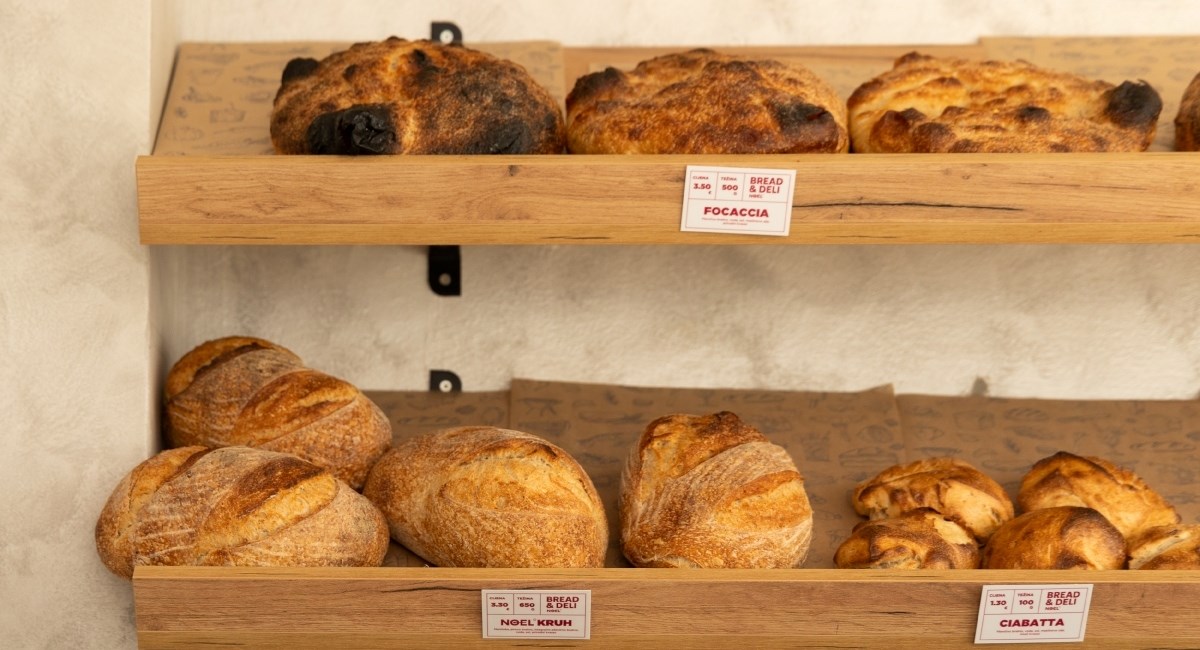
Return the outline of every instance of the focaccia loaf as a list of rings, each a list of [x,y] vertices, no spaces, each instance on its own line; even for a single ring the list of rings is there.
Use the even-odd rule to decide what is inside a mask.
[[[629,456],[623,471],[619,507],[624,555],[637,567],[759,568],[789,568],[801,566],[807,557],[812,535],[812,512],[801,476],[788,452],[728,411],[705,416],[669,415],[650,422]]]
[[[362,493],[385,513],[393,539],[434,565],[452,567],[602,567],[608,542],[607,521],[601,501],[589,477],[574,459],[562,449],[537,436],[513,430],[478,426],[448,429],[409,439],[386,453],[371,471]]]
[[[381,42],[360,43],[322,59],[293,59],[285,68],[271,115],[270,133],[276,152],[283,154],[559,154],[564,148],[563,116],[555,100],[520,65],[467,47],[393,37]]]
[[[228,337],[203,343],[184,355],[170,370],[166,381],[166,431],[170,446],[246,446],[294,454],[329,470],[356,489],[361,487],[371,466],[391,444],[391,424],[381,410],[357,388],[342,380],[306,367],[297,355],[269,341],[251,337]]]
[[[569,150],[576,154],[840,153],[847,151],[849,142],[844,105],[830,85],[805,67],[773,60],[738,58],[702,48],[643,61],[629,72],[611,68],[579,78],[566,100]]]
[[[1038,67],[1025,61],[976,61],[952,58],[937,58],[912,52],[897,59],[892,69],[857,87],[848,102],[852,149],[863,153],[1060,152],[1143,151],[1153,141],[1163,102],[1156,91],[1143,81],[1126,81],[1117,85]]]
[[[366,499],[327,471],[291,455],[240,447],[219,448],[185,447],[165,451],[136,466],[114,489],[96,524],[95,535],[98,552],[105,565],[115,574],[129,579],[135,566],[150,565],[267,566],[380,566],[388,548],[387,526],[381,513]]]
[[[872,478],[857,484],[851,499],[857,513],[873,519],[895,517],[906,512],[921,508],[929,508],[963,527],[982,545],[1001,524],[1015,516],[1013,504],[1004,490],[998,483],[964,460],[939,456],[889,468]]]

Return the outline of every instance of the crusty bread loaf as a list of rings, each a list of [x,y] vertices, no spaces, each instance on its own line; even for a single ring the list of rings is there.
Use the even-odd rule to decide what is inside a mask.
[[[138,465],[117,485],[101,513],[95,529],[97,549],[104,564],[117,575],[129,578],[137,565],[312,566],[380,566],[388,548],[387,529],[382,515],[370,502],[327,471],[294,456],[244,447],[210,449],[195,446],[167,450]]]
[[[628,457],[623,473],[619,505],[623,552],[632,564],[641,567],[783,568],[800,567],[807,557],[812,535],[812,512],[801,476],[788,452],[728,411],[704,416],[676,414],[651,421]]]
[[[1179,151],[1200,151],[1200,73],[1198,73],[1188,85],[1181,99],[1180,105],[1174,122],[1175,126],[1175,148]]]
[[[269,341],[250,337],[229,337],[203,343],[184,355],[171,369],[166,380],[167,437],[171,446],[247,446],[293,454],[327,469],[356,489],[361,487],[371,466],[391,443],[391,424],[381,410],[352,384],[306,367],[297,355]]]
[[[1018,504],[1023,511],[1066,505],[1087,507],[1097,510],[1132,543],[1147,529],[1177,524],[1181,520],[1175,509],[1133,472],[1098,457],[1083,457],[1061,451],[1051,456],[1039,460],[1023,478],[1018,494]]]
[[[602,504],[589,477],[574,459],[562,449],[534,435],[506,429],[478,426],[448,429],[412,438],[386,452],[369,474],[363,493],[384,512],[394,539],[433,565],[460,567],[602,567],[608,542],[608,527]]]
[[[909,153],[1143,151],[1153,141],[1162,104],[1159,94],[1145,82],[1126,81],[1117,85],[1039,67],[1024,61],[981,61],[934,57],[911,52],[896,60],[893,68],[856,88],[848,101],[852,149],[861,153]]]
[[[568,147],[574,154],[846,153],[849,145],[845,106],[831,86],[805,67],[769,59],[736,57],[701,48],[645,60],[629,72],[612,68],[580,77],[566,99]]]
[[[858,484],[853,491],[852,500],[856,512],[872,519],[891,518],[918,508],[929,508],[963,527],[981,544],[1003,523],[1014,516],[1014,506],[1002,486],[967,462],[956,458],[938,457],[890,467],[874,477]]]
[[[1200,524],[1164,526],[1150,529],[1144,532],[1136,543],[1131,545],[1129,556],[1129,569],[1176,569],[1195,570],[1200,569]]]
[[[988,569],[1120,569],[1126,565],[1126,546],[1124,537],[1103,515],[1091,508],[1071,506],[1058,506],[1025,513],[1003,524],[992,536],[983,550],[982,567]]]
[[[277,153],[286,154],[555,154],[564,150],[564,118],[555,100],[520,65],[467,47],[392,37],[380,42],[357,43],[322,60],[294,59],[286,66],[273,106],[270,127],[271,139]]]
[[[979,548],[974,537],[958,524],[927,508],[908,511],[891,518],[864,521],[856,525],[850,537],[839,546],[833,558],[838,568],[866,569],[977,569],[980,562]]]

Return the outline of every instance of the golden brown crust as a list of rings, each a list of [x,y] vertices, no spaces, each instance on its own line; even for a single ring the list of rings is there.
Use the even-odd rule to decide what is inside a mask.
[[[834,560],[837,568],[863,569],[968,569],[979,568],[980,552],[974,537],[958,524],[929,509],[922,508],[908,511],[895,517],[861,522],[854,529],[850,537],[841,544],[835,553]]]
[[[955,458],[941,457],[927,459],[888,468],[875,477],[859,483],[853,491],[852,500],[856,512],[872,519],[890,518],[920,508],[929,508],[963,527],[982,545],[996,529],[1014,516],[1014,506],[1002,486],[967,462]]]
[[[595,154],[846,153],[849,141],[844,105],[831,86],[804,67],[771,60],[740,59],[702,48],[646,60],[627,72],[611,68],[579,78],[567,98],[568,146],[572,153]]]
[[[1070,506],[1058,506],[1025,513],[1005,523],[993,535],[983,550],[982,569],[1123,569],[1126,561],[1126,540],[1115,527],[1097,511],[1090,508]]]
[[[190,446],[168,450],[154,456],[141,463],[123,477],[111,494],[98,519],[95,529],[95,540],[100,558],[107,568],[118,576],[132,578],[135,540],[134,528],[141,512],[163,484],[173,479],[210,450],[200,446]]]
[[[1136,544],[1131,544],[1129,569],[1166,570],[1200,570],[1200,525],[1175,525],[1154,528],[1144,532]]]
[[[1200,151],[1200,73],[1198,73],[1187,86],[1183,95],[1175,121],[1175,149],[1181,151]]]
[[[912,52],[897,59],[893,68],[858,87],[848,101],[852,148],[857,153],[917,153],[1143,151],[1153,140],[1162,103],[1156,91],[1144,82],[1127,82],[1117,85],[1041,68],[1024,61],[980,61],[932,57]]]
[[[812,533],[812,512],[800,473],[785,449],[768,441],[760,432],[740,421],[734,413],[723,412],[705,416],[667,415],[650,423],[628,458],[623,471],[619,505],[623,552],[632,564],[643,567],[772,568],[800,567],[807,557]]]
[[[562,152],[566,136],[561,111],[552,97],[520,65],[472,49],[423,40],[414,42],[393,37],[381,42],[360,43],[320,60],[296,59],[288,64],[275,99],[270,128],[274,149],[281,154],[549,154]]]
[[[483,426],[448,429],[410,439],[384,454],[370,471],[363,493],[385,513],[393,539],[436,566],[477,567],[602,567],[608,543],[608,526],[601,501],[589,477],[574,459],[562,449],[538,437],[518,431]]]
[[[387,551],[387,528],[382,515],[370,502],[326,471],[293,456],[242,447],[229,447],[213,450],[191,447],[165,451],[139,465],[118,485],[96,525],[97,547],[104,562],[113,572],[129,579],[135,566],[154,565],[287,566],[380,566]]]
[[[200,445],[214,447],[243,445],[294,454],[329,470],[356,489],[361,487],[370,468],[391,443],[391,424],[377,406],[352,384],[303,366],[297,355],[268,341],[246,337],[230,337],[202,344],[182,358],[168,374],[167,439],[172,446]]]
[[[1133,472],[1098,457],[1082,457],[1062,451],[1036,462],[1022,480],[1018,496],[1018,504],[1024,512],[1061,505],[1083,506],[1097,510],[1123,534],[1127,540],[1134,542],[1146,529],[1177,524],[1181,520],[1175,509]]]

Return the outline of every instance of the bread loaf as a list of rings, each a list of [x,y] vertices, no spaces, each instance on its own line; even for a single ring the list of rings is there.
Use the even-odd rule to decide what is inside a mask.
[[[943,457],[927,459],[888,468],[876,476],[857,485],[851,498],[856,512],[872,519],[891,518],[919,508],[929,508],[963,527],[982,545],[1000,525],[1014,516],[1013,504],[1001,486],[967,462],[954,458]]]
[[[379,408],[350,383],[307,368],[293,352],[266,340],[249,337],[229,337],[206,342],[186,354],[171,368],[166,381],[167,438],[170,446],[246,446],[293,454],[326,468],[356,489],[361,487],[370,468],[391,443],[391,424]]]
[[[97,522],[95,533],[97,549],[104,564],[115,574],[129,579],[136,565],[307,566],[380,566],[388,548],[387,529],[382,514],[368,501],[326,470],[293,456],[243,447],[207,448],[192,446],[165,451],[136,466],[115,488]]]
[[[499,428],[479,426],[448,429],[409,439],[385,453],[369,474],[363,493],[383,511],[394,539],[433,565],[453,567],[602,567],[608,543],[607,522],[601,502],[592,482],[577,462],[562,449],[532,434]]]
[[[1136,544],[1131,544],[1129,555],[1129,568],[1154,570],[1161,569],[1174,569],[1195,570],[1200,569],[1200,525],[1176,525],[1154,528],[1144,532]]]
[[[979,567],[980,553],[975,538],[960,525],[927,508],[908,511],[892,518],[864,521],[855,526],[851,536],[838,547],[834,558],[837,568],[867,569],[971,569]]]
[[[1175,126],[1175,148],[1179,151],[1200,151],[1200,72],[1191,81],[1185,90],[1174,122]]]
[[[705,416],[671,415],[651,421],[628,457],[623,473],[619,505],[623,552],[632,564],[641,567],[763,568],[799,568],[807,557],[812,534],[812,512],[801,476],[787,451],[728,411]]]
[[[1133,472],[1098,457],[1083,457],[1060,451],[1052,456],[1039,460],[1023,478],[1018,494],[1018,504],[1023,511],[1066,505],[1092,508],[1098,511],[1132,543],[1145,531],[1154,527],[1175,525],[1181,520],[1175,509]]]
[[[1126,565],[1126,546],[1124,537],[1103,515],[1093,509],[1073,506],[1059,506],[1027,512],[1003,524],[992,536],[983,550],[982,567],[988,569],[1120,569]]]

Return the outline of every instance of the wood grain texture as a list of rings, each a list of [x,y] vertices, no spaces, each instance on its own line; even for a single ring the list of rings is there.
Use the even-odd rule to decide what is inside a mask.
[[[345,158],[296,156],[140,157],[137,166],[141,239],[144,244],[750,244],[867,243],[1200,242],[1200,154],[1164,152],[1120,154],[826,155],[689,156],[468,156]],[[797,175],[790,237],[777,237],[679,232],[684,172],[688,164],[796,169]]]
[[[401,568],[359,569],[216,569],[197,567],[137,567],[134,579],[139,644],[145,648],[178,648],[198,645],[308,648],[401,646],[436,648],[520,645],[603,648],[671,646],[784,648],[811,645],[842,647],[952,648],[972,646],[981,587],[986,584],[1085,582],[1095,584],[1086,637],[1088,647],[1198,647],[1200,628],[1172,623],[1200,617],[1200,587],[1192,572],[1160,572],[962,571],[715,570],[638,570],[634,569],[548,570]],[[481,638],[480,589],[592,589],[592,638],[587,641],[485,641]]]

